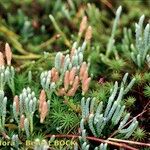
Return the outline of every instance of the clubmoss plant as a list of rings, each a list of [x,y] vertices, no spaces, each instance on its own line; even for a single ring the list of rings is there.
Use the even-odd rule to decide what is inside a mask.
[[[27,137],[31,137],[30,136],[33,132],[34,128],[33,123],[34,125],[33,119],[35,115],[35,111],[38,109],[40,116],[40,123],[43,123],[49,111],[50,105],[50,100],[46,101],[46,94],[44,90],[42,90],[39,97],[39,102],[35,96],[35,93],[28,87],[26,88],[24,88],[22,92],[19,96],[18,98],[17,94],[14,98],[13,105],[13,114],[15,119],[18,124],[19,129],[20,131],[24,131],[25,130]]]
[[[41,84],[44,90],[49,91],[49,92],[56,91],[56,94],[59,96],[65,96],[63,95],[70,96],[74,96],[79,86],[81,85],[83,96],[88,90],[91,79],[88,74],[88,70],[89,66],[86,62],[83,61],[83,54],[86,47],[86,42],[84,42],[81,47],[77,47],[77,43],[74,43],[71,49],[71,53],[65,56],[60,52],[57,53],[55,59],[55,66],[49,71],[42,72],[41,77]]]
[[[37,98],[35,97],[35,93],[28,87],[29,88],[24,88],[22,92],[19,96],[18,98],[17,94],[14,98],[13,105],[13,111],[14,117],[17,122],[19,127],[21,130],[24,129],[26,133],[27,137],[29,137],[33,132],[33,117],[36,110],[37,104]]]
[[[140,68],[146,63],[146,58],[147,60],[148,65],[149,63],[149,57],[148,53],[149,55],[150,45],[150,24],[147,24],[143,32],[143,25],[145,16],[143,15],[142,15],[139,20],[139,22],[135,24],[136,29],[135,30],[136,36],[136,40],[135,47],[132,43],[131,48],[132,52],[131,53],[131,57],[135,64]]]
[[[4,91],[0,90],[0,132],[4,132],[5,127],[6,113],[7,109],[6,111],[7,100],[7,97],[4,96]]]
[[[117,24],[118,24],[122,9],[122,5],[121,7],[120,5],[116,12],[116,16],[113,26],[111,36],[108,43],[106,52],[106,56],[109,57],[109,56],[112,51],[114,46],[115,40],[114,38],[117,26]]]
[[[87,136],[86,130],[84,129],[85,130],[81,130],[81,136],[79,138],[80,143],[81,147],[81,150],[85,150],[83,149],[90,150],[91,148],[89,142],[86,138]],[[94,150],[107,150],[107,143],[101,143],[100,145],[95,147]],[[82,125],[83,121],[84,120],[81,120],[81,127],[83,124]],[[78,150],[78,146],[75,150],[77,149]]]
[[[14,92],[14,78],[15,72],[14,74],[14,69],[11,65],[12,53],[8,43],[6,43],[5,46],[5,55],[1,52],[0,53],[0,132],[4,134],[5,136],[5,137],[9,138],[5,133],[5,125],[7,109],[7,97],[4,96],[5,92],[4,94],[6,84],[10,87],[14,95],[15,90]],[[6,61],[7,65],[5,65],[4,55],[6,58]]]
[[[12,54],[10,47],[8,43],[6,43],[5,46],[5,51],[4,55],[1,51],[0,54],[0,90],[4,90],[6,83],[9,86],[13,93],[13,95],[15,91],[13,90],[15,90],[14,83],[14,78],[15,72],[13,66],[11,66]],[[6,66],[5,63],[4,56],[6,59]]]
[[[128,120],[130,115],[128,114],[126,115],[122,121],[120,121],[125,108],[125,105],[121,106],[121,103],[120,103],[123,97],[132,87],[135,81],[134,77],[127,86],[126,84],[128,75],[128,73],[126,73],[123,78],[122,81],[120,88],[118,86],[118,82],[115,82],[113,89],[111,89],[111,94],[108,100],[107,106],[106,106],[104,110],[103,102],[100,102],[96,108],[95,98],[89,98],[85,99],[84,96],[81,101],[82,115],[82,119],[80,125],[81,130],[83,130],[85,129],[84,125],[87,121],[90,131],[91,129],[92,134],[97,137],[101,137],[102,135],[103,130],[107,125],[107,124],[110,120],[111,122],[114,126],[120,123],[119,127],[118,128],[118,132],[121,133],[125,134],[124,138],[129,138],[136,128],[138,124],[137,120],[135,118],[133,121],[129,126],[129,127],[124,129],[124,126],[125,124]]]

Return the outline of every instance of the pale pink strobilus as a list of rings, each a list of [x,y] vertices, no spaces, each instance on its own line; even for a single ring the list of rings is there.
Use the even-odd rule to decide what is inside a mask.
[[[69,96],[74,96],[74,95],[76,91],[76,89],[72,88],[71,88],[66,95]]]
[[[41,112],[42,106],[43,104],[46,100],[46,94],[44,90],[41,90],[41,91],[39,99],[39,112]]]
[[[54,66],[51,70],[51,76],[54,76],[56,69]]]
[[[69,75],[69,84],[72,85],[74,80],[74,78],[76,74],[76,69],[77,71],[76,67],[73,67],[70,72]]]
[[[81,23],[80,24],[79,33],[77,34],[81,35],[83,33],[87,26],[87,16],[84,16],[82,19]]]
[[[2,52],[0,52],[0,68],[2,65],[3,67],[5,63],[4,62],[4,57]]]
[[[52,81],[55,82],[59,80],[59,74],[57,70],[55,73],[55,76],[54,76]]]
[[[53,67],[51,70],[51,74],[52,82],[54,82],[58,81],[59,77],[59,74],[56,68]]]
[[[79,74],[80,80],[82,80],[85,70],[87,70],[87,66],[86,62],[83,62],[80,68],[80,73]]]
[[[75,48],[71,48],[70,57],[71,61],[72,59],[72,58],[76,49]]]
[[[22,130],[24,128],[24,124],[25,116],[23,115],[21,115],[20,120],[20,125],[19,125]]]
[[[88,70],[86,69],[83,74],[82,79],[83,84],[84,83],[88,77]]]
[[[15,103],[16,107],[16,112],[19,112],[19,97],[16,95],[14,98],[13,103]]]
[[[69,82],[69,71],[67,71],[65,72],[64,81],[64,88],[66,92],[68,90]]]
[[[80,77],[76,76],[72,87],[74,87],[72,88],[76,90],[75,91],[78,89],[79,85],[79,78]]]
[[[87,78],[82,84],[82,91],[83,95],[88,91],[90,82],[91,80],[91,78]]]
[[[11,65],[12,56],[12,52],[10,47],[8,43],[6,43],[5,46],[5,53],[7,64],[7,65]]]
[[[45,100],[42,105],[40,116],[40,123],[43,123],[46,116],[48,112],[48,104]]]

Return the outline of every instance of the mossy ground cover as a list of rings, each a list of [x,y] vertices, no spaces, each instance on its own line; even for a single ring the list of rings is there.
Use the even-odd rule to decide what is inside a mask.
[[[0,104],[0,115],[1,149],[33,149],[37,150],[50,149],[58,149],[62,150],[71,149],[95,150],[112,149],[149,149],[149,126],[150,74],[150,20],[149,1],[136,0],[112,1],[103,0],[99,1],[95,0],[91,1],[87,0],[80,1],[70,0],[66,1],[60,0],[53,1],[47,0],[0,0]],[[40,146],[36,144],[40,142]],[[73,140],[71,144],[70,140]]]

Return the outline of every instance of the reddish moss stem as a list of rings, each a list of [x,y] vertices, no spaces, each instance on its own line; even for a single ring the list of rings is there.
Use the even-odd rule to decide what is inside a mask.
[[[123,143],[112,142],[112,141],[102,139],[94,137],[88,137],[90,136],[86,137],[88,140],[95,141],[99,143],[105,143],[115,146],[122,148],[125,148],[127,150],[138,150],[138,149],[127,145]],[[60,134],[59,135],[55,135],[56,138],[70,138],[75,139],[79,138],[79,135],[71,135],[67,134],[69,135]],[[50,134],[45,136],[47,137],[46,138],[54,136]]]

